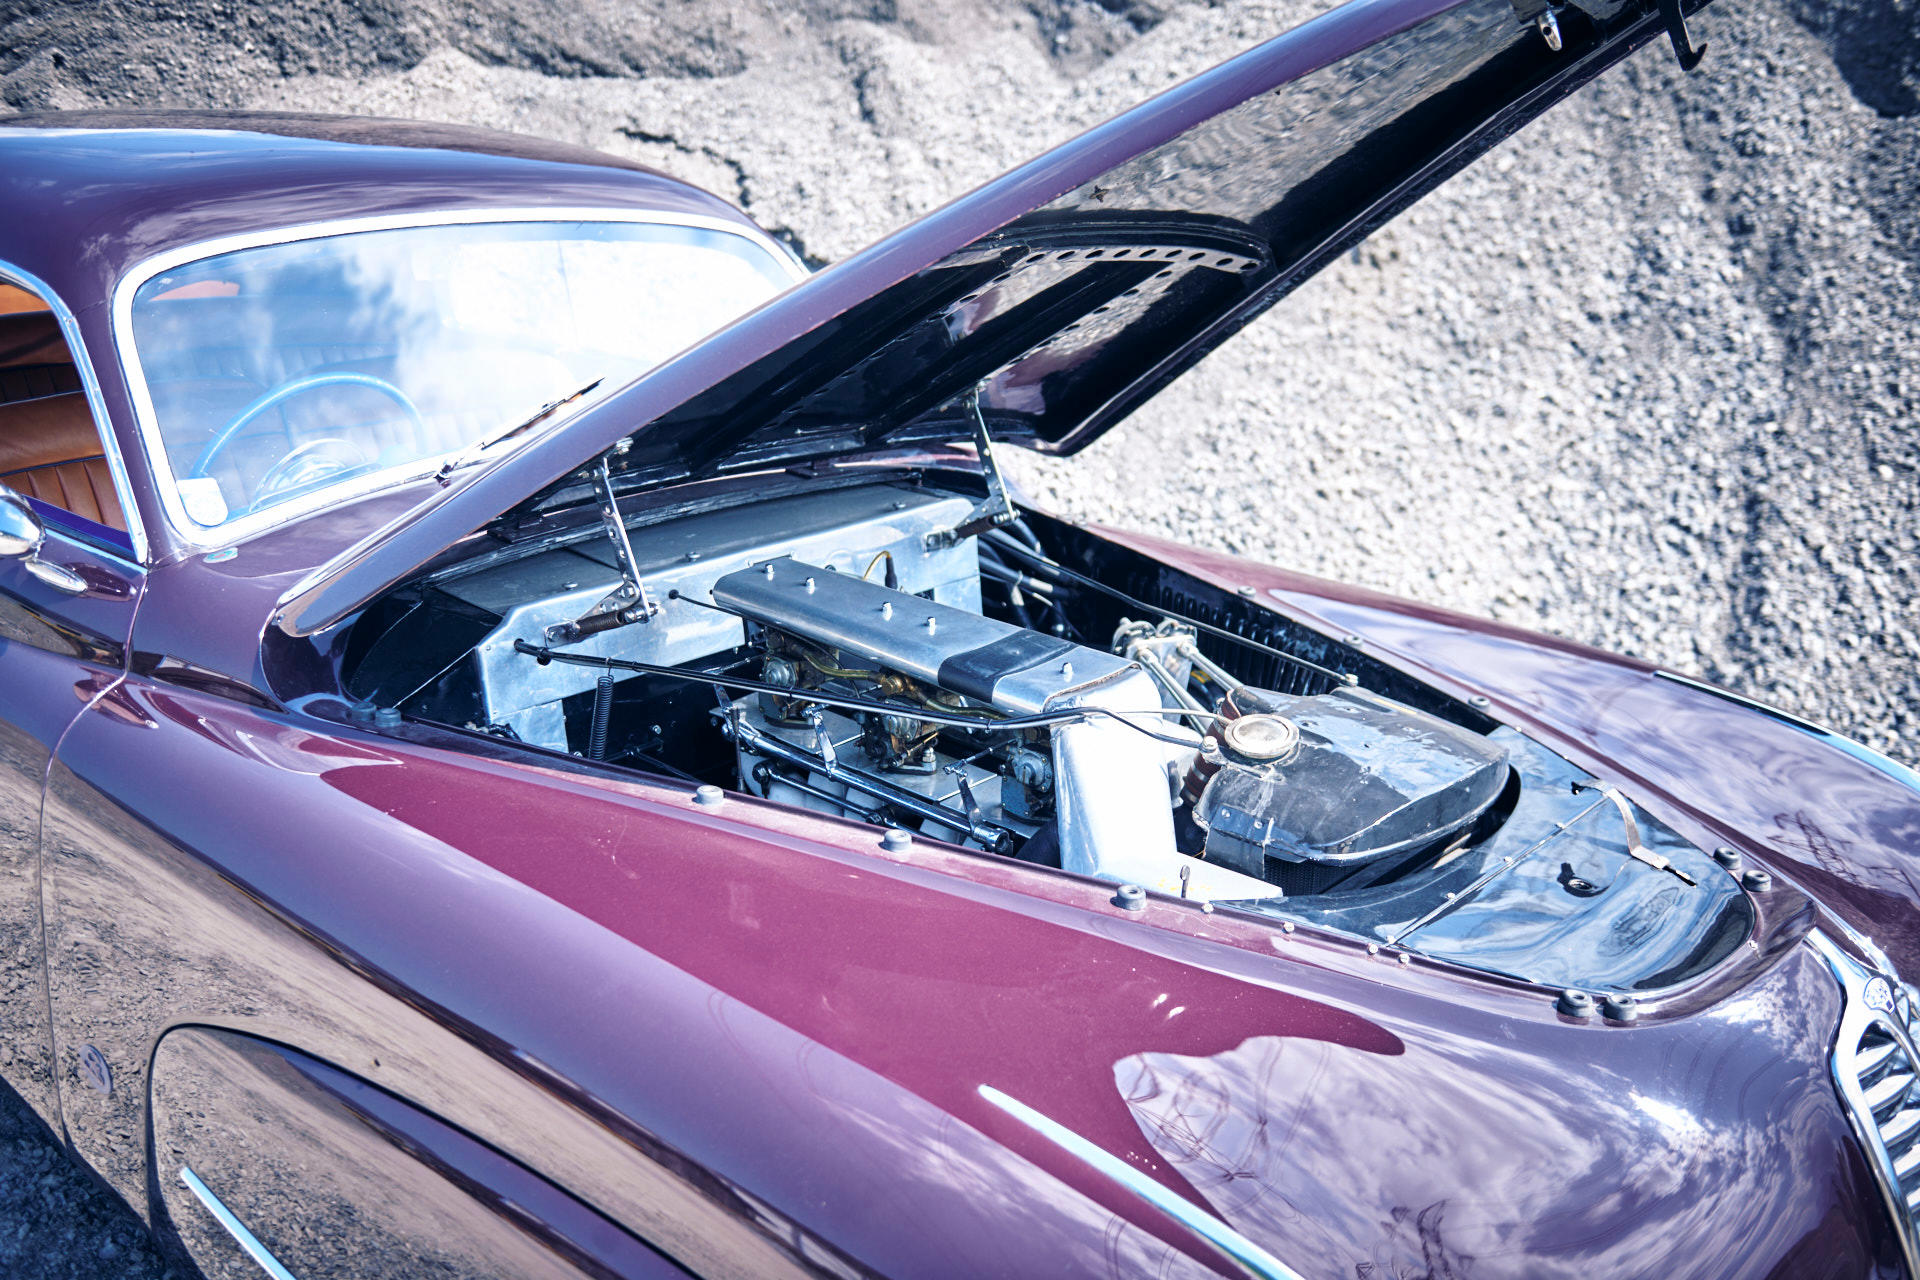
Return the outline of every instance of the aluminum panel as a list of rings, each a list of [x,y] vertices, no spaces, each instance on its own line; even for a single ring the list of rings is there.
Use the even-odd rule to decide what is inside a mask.
[[[977,553],[973,539],[933,552],[923,547],[925,534],[957,524],[972,510],[972,501],[894,485],[801,494],[629,530],[636,561],[660,612],[655,618],[595,635],[567,648],[572,652],[673,666],[721,653],[746,641],[741,621],[690,602],[708,599],[717,580],[757,562],[790,555],[833,567],[850,579],[862,573],[881,551],[891,551],[903,593],[929,592],[942,605],[964,611],[980,609]],[[596,542],[551,551],[445,582],[442,588],[457,599],[502,616],[499,624],[477,647],[488,717],[522,726],[546,725],[532,741],[564,749],[564,740],[552,740],[558,717],[521,714],[593,688],[597,671],[558,663],[543,666],[514,650],[517,639],[544,645],[546,627],[581,617],[620,583],[610,548]],[[690,599],[668,599],[675,590]]]

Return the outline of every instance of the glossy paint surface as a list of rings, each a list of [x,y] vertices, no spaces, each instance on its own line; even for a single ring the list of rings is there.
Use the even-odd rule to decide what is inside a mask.
[[[478,1143],[358,1080],[297,1052],[231,1033],[188,1027],[170,1033],[155,1052],[153,1099],[157,1176],[170,1224],[192,1243],[193,1258],[212,1280],[256,1280],[261,1262],[247,1253],[235,1227],[267,1257],[301,1280],[510,1275],[555,1280],[612,1274],[661,1280],[688,1275],[623,1231]],[[232,1228],[211,1211],[185,1173],[167,1178],[168,1170],[188,1170],[234,1220]]]
[[[652,1274],[659,1253],[701,1275],[1233,1275],[1202,1235],[991,1099],[1018,1102],[1307,1277],[1870,1276],[1896,1272],[1893,1235],[1827,1073],[1839,989],[1802,941],[1815,909],[1791,886],[1759,896],[1753,945],[1631,1026],[1558,1016],[1548,991],[1176,899],[1123,913],[1104,884],[923,842],[889,853],[869,828],[735,796],[701,807],[681,788],[416,725],[383,736],[345,726],[328,688],[339,654],[269,629],[275,599],[349,544],[354,572],[306,601],[312,620],[409,570],[612,440],[989,234],[1128,165],[1176,155],[1240,105],[1470,6],[1365,0],[1236,61],[1005,177],[774,303],[517,461],[437,494],[398,491],[258,538],[229,559],[162,557],[144,582],[103,562],[90,594],[63,607],[0,571],[0,910],[10,911],[1,959],[22,1086],[108,1184],[183,1240],[217,1250],[179,1197],[174,1157],[267,1109],[290,1118],[253,1136],[327,1153],[296,1187],[271,1183],[292,1153],[245,1167],[194,1154],[223,1195],[269,1226],[311,1179],[318,1238],[348,1239],[371,1185],[410,1183],[403,1148],[486,1205],[521,1174],[562,1190],[621,1231],[602,1240],[607,1274]],[[1604,655],[1216,556],[1133,540],[1155,555],[1311,624],[1491,709],[1622,788],[1695,844],[1736,843],[1865,927],[1915,973],[1915,801],[1892,781],[1806,735]],[[673,183],[569,158],[486,155],[448,143],[358,149],[331,138],[117,132],[103,127],[0,153],[0,198],[45,215],[0,228],[1,249],[52,280],[100,340],[103,293],[130,259],[182,239],[355,211],[635,200],[713,208]],[[1192,213],[1241,214],[1276,196],[1270,181],[1192,153]],[[1172,372],[1252,312],[1251,294],[1160,357]],[[451,1197],[403,1231],[427,1251],[471,1206]],[[1393,175],[1359,219],[1418,189],[1426,172]],[[1364,227],[1301,235],[1297,266]],[[1604,57],[1528,83],[1561,92]],[[1613,30],[1622,49],[1653,30],[1633,18]],[[126,411],[110,362],[99,362],[109,405]]]
[[[56,528],[41,547],[44,560],[77,572],[89,586],[81,596],[61,593],[28,573],[18,559],[0,558],[0,1011],[7,1046],[7,1079],[52,1130],[61,1132],[59,1093],[52,1056],[44,971],[39,844],[42,792],[51,754],[66,729],[121,671],[142,581],[139,574],[112,558],[65,538]]]
[[[65,745],[49,811],[50,933],[61,1044],[98,1043],[120,1083],[72,1114],[76,1145],[132,1198],[141,1193],[142,1066],[164,1026],[204,1021],[268,1034],[356,1071],[553,1179],[695,1269],[747,1275],[776,1256],[805,1271],[810,1239],[830,1270],[900,1274],[1201,1274],[1222,1261],[1166,1217],[980,1098],[983,1083],[1020,1100],[1156,1179],[1310,1277],[1473,1256],[1476,1275],[1788,1273],[1816,1248],[1850,1274],[1874,1274],[1888,1240],[1824,1068],[1837,988],[1789,936],[1755,966],[1748,990],[1700,1012],[1625,1028],[1559,1019],[1546,997],[1171,901],[1123,915],[1102,885],[929,845],[884,857],[868,829],[732,797],[715,812],[646,782],[588,778],[305,725],[134,679],[90,713]],[[131,763],[159,751],[214,794],[247,787],[250,812],[210,806]],[[595,1156],[578,1139],[594,1127],[618,1140]]]

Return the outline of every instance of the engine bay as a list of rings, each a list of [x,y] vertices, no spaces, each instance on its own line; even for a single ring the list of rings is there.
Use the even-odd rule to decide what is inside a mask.
[[[1671,983],[1720,959],[1751,929],[1751,907],[1716,864],[1628,800],[1522,735],[1423,687],[1315,646],[1274,644],[1248,634],[1246,607],[1222,595],[1204,609],[1236,629],[1148,600],[1073,566],[1013,511],[985,520],[976,499],[908,478],[786,493],[633,519],[605,491],[603,529],[473,558],[399,590],[360,619],[349,648],[349,691],[371,704],[543,750],[751,794],[772,802],[1167,895],[1298,920],[1536,981],[1631,990]]]

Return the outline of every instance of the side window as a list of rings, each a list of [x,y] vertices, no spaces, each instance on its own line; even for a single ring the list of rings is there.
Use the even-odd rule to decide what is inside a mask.
[[[71,527],[97,537],[104,531],[125,535],[126,523],[98,428],[83,390],[81,379],[54,312],[43,298],[30,291],[0,279],[0,484],[76,518]],[[124,542],[124,536],[109,537],[108,542]]]

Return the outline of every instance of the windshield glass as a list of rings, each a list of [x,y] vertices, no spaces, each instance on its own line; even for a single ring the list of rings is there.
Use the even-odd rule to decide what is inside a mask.
[[[748,236],[689,226],[618,222],[555,222],[432,226],[363,232],[237,250],[160,273],[138,287],[131,308],[132,338],[163,451],[185,514],[199,526],[215,527],[355,478],[426,463],[493,437],[598,379],[595,396],[614,389],[791,284],[794,270]]]

